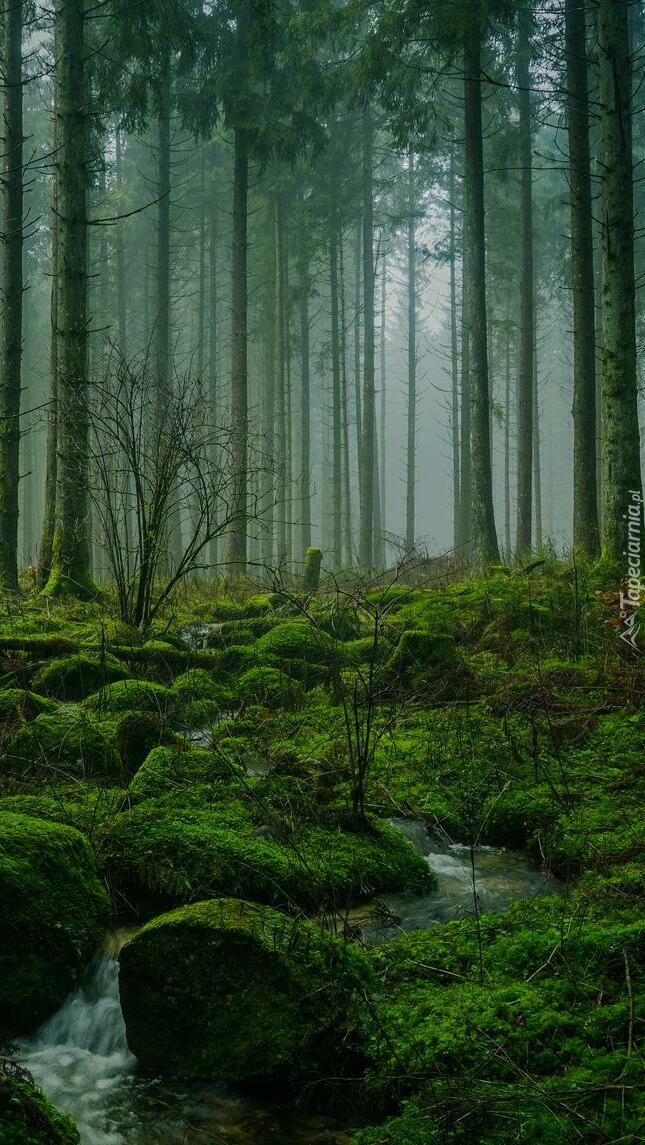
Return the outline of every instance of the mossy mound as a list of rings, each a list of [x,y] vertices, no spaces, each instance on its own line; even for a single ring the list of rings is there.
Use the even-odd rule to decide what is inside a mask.
[[[228,695],[227,690],[223,688],[208,671],[198,668],[193,668],[179,675],[173,682],[172,691],[185,700],[210,700],[219,701],[223,694]]]
[[[127,776],[132,776],[155,747],[173,742],[178,738],[167,726],[159,712],[146,712],[135,711],[124,713],[118,720],[115,733],[115,744],[121,759],[123,771]]]
[[[211,784],[230,774],[230,769],[221,756],[203,749],[180,745],[171,747],[156,747],[148,755],[129,785],[128,793],[132,798],[143,799],[154,798],[162,793],[194,785]]]
[[[290,709],[295,708],[302,702],[304,691],[300,682],[276,668],[265,666],[259,666],[244,673],[239,679],[237,688],[239,697],[243,701],[272,709],[285,708]]]
[[[385,825],[373,823],[368,831],[361,832],[306,824],[292,826],[281,822],[269,799],[264,798],[262,782],[242,788],[238,795],[230,794],[210,763],[202,753],[187,756],[188,763],[209,783],[218,778],[211,807],[198,788],[198,798],[183,804],[175,795],[173,800],[150,798],[111,821],[104,848],[104,863],[111,885],[133,904],[166,906],[224,894],[314,912],[325,907],[346,905],[381,891],[431,890],[436,885],[426,863],[404,837]],[[153,771],[158,766],[165,773],[160,782],[171,785],[170,770],[180,768],[180,756],[154,754],[153,766],[135,784],[137,795],[150,794],[156,781]]]
[[[470,674],[458,649],[454,637],[443,633],[433,633],[417,629],[403,631],[387,665],[399,684],[409,690],[423,690],[434,686],[443,699],[461,692],[470,678]]]
[[[42,714],[50,714],[57,710],[58,706],[56,702],[36,694],[30,691],[18,688],[8,688],[0,691],[0,724],[11,724],[33,719]]]
[[[11,740],[4,758],[5,770],[24,778],[58,778],[63,775],[119,777],[121,767],[119,755],[106,735],[88,715],[74,709],[59,708],[54,714],[38,716],[35,720],[23,726]]]
[[[61,1113],[47,1100],[26,1071],[10,1062],[0,1062],[0,1145],[79,1145],[80,1138],[71,1118]]]
[[[177,707],[177,698],[169,687],[146,680],[129,679],[118,681],[103,688],[88,697],[83,703],[87,710],[108,713],[118,713],[128,711],[150,712],[164,714]]]
[[[342,643],[336,641],[327,633],[310,625],[304,621],[292,620],[276,626],[259,639],[255,647],[258,658],[264,663],[288,672],[303,682],[307,686],[311,686],[325,678],[332,664],[344,662]]]
[[[0,814],[0,909],[3,920],[3,941],[0,947],[0,1026],[11,1034],[31,1029],[58,1006],[72,987],[96,946],[107,925],[108,903],[104,889],[97,875],[90,848],[85,838],[73,828],[5,812]]]
[[[96,656],[81,654],[75,656],[51,661],[39,670],[33,682],[34,691],[65,701],[75,701],[83,699],[104,686],[127,678],[130,674],[126,667],[113,655]]]
[[[353,1001],[357,990],[369,978],[366,957],[325,937],[313,924],[287,917],[271,909],[233,899],[194,904],[160,917],[143,927],[121,952],[120,990],[129,1046],[144,1066],[162,1073],[240,1083],[282,1080],[318,1064],[328,1054],[330,1041],[340,1050],[355,1017]]]

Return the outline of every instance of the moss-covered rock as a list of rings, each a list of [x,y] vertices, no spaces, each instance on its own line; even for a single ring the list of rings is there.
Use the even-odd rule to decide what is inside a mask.
[[[0,1026],[11,1033],[29,1030],[55,1009],[69,992],[96,946],[107,924],[108,904],[104,888],[99,880],[89,846],[85,838],[73,828],[5,812],[0,814],[0,910],[3,920],[3,940],[0,946]]]
[[[301,620],[292,620],[276,626],[259,639],[255,647],[258,659],[264,663],[288,672],[309,687],[326,678],[332,665],[341,665],[346,661],[342,642],[336,641],[327,633]]]
[[[133,711],[124,713],[119,719],[116,727],[115,744],[121,759],[123,771],[126,776],[132,776],[155,747],[176,741],[179,737],[168,728],[160,712],[147,712]]]
[[[163,793],[193,785],[211,784],[230,774],[230,768],[222,756],[200,748],[183,745],[170,747],[156,747],[150,752],[132,780],[128,789],[129,795],[138,799],[153,798]]]
[[[289,918],[269,908],[231,899],[193,905],[163,916],[144,926],[121,952],[120,989],[129,1045],[142,1064],[156,1071],[239,1083],[285,1079],[319,1063],[328,1053],[330,1041],[340,1050],[354,1017],[353,997],[369,976],[365,956],[323,936],[313,924]]]
[[[435,684],[444,698],[462,689],[470,674],[458,649],[453,636],[445,634],[435,634],[422,630],[408,629],[402,633],[388,663],[398,682],[407,688],[417,690]]]
[[[17,688],[8,688],[0,691],[0,724],[4,725],[8,723],[12,724],[36,718],[39,714],[49,714],[57,710],[58,704],[54,701],[48,699],[28,690]]]
[[[116,713],[128,711],[150,712],[164,714],[177,707],[177,697],[169,687],[146,680],[129,679],[118,681],[103,688],[91,695],[83,702],[86,710],[108,713]]]
[[[0,1145],[80,1145],[80,1138],[71,1118],[61,1113],[47,1100],[26,1071],[9,1062],[0,1063]]]
[[[271,709],[284,708],[295,708],[301,703],[304,695],[303,689],[299,681],[276,668],[265,666],[259,666],[244,673],[239,679],[237,689],[240,699],[253,704],[257,704]]]
[[[84,713],[75,709],[69,710],[61,707],[54,714],[38,716],[35,720],[24,725],[10,741],[4,759],[5,770],[25,778],[47,776],[56,779],[64,775],[117,777],[120,773],[121,767],[118,753],[96,722]]]
[[[34,690],[61,700],[74,701],[82,699],[104,686],[127,678],[130,674],[126,667],[115,657],[109,654],[101,656],[92,656],[85,653],[70,657],[51,661],[39,670],[33,682]]]

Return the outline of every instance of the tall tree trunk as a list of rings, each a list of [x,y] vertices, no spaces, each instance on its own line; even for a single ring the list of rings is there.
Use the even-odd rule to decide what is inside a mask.
[[[57,30],[57,51],[55,75],[55,112],[59,120],[57,160],[58,204],[60,227],[58,321],[59,336],[58,365],[58,492],[50,574],[44,591],[50,595],[90,596],[95,592],[90,573],[88,478],[89,417],[88,412],[87,311],[87,230],[88,140],[85,25],[85,0],[57,0],[55,11]]]
[[[248,192],[248,139],[244,127],[237,126],[234,133],[233,212],[232,225],[232,283],[231,290],[232,312],[231,385],[231,436],[233,476],[233,519],[229,539],[228,559],[234,574],[242,575],[246,566],[247,465],[248,439],[248,354],[247,331],[248,305],[247,264]]]
[[[301,254],[299,260],[299,314],[300,336],[301,411],[301,509],[302,519],[301,523],[300,556],[302,560],[311,544],[311,452],[310,367],[309,282],[308,262],[305,255]]]
[[[494,518],[490,445],[490,419],[487,340],[484,188],[481,81],[481,30],[479,24],[479,3],[466,24],[464,47],[465,93],[465,165],[466,187],[465,236],[465,259],[469,344],[469,375],[471,422],[472,503],[471,536],[473,555],[476,564],[499,563],[499,552]]]
[[[532,168],[532,137],[530,81],[530,39],[532,19],[530,0],[523,0],[518,17],[518,50],[516,72],[519,100],[520,221],[520,314],[517,425],[517,515],[516,549],[519,556],[529,553],[532,545],[532,504],[533,384],[534,324]]]
[[[125,248],[122,224],[118,223],[116,228],[115,241],[117,304],[117,328],[118,344],[121,354],[125,355],[127,351],[127,291],[125,261]],[[120,128],[117,127],[115,135],[115,169],[117,190],[120,191],[123,186],[122,155],[122,140]]]
[[[51,570],[52,552],[56,518],[58,451],[58,309],[60,262],[59,251],[60,224],[58,200],[58,171],[54,164],[52,184],[51,235],[50,335],[49,356],[49,379],[43,520],[38,557],[38,584],[41,589],[47,584]],[[54,156],[59,152],[59,118],[55,102],[53,142]],[[56,28],[54,38],[54,56],[58,59]]]
[[[461,363],[461,422],[460,445],[460,490],[459,513],[459,548],[467,546],[471,538],[472,520],[472,472],[471,427],[470,372],[470,340],[468,310],[468,284],[466,270],[466,238],[464,225],[463,234],[462,275],[462,310],[461,333],[462,352]]]
[[[341,474],[341,373],[340,350],[339,300],[338,260],[339,232],[337,210],[335,207],[331,221],[329,245],[330,276],[331,326],[332,388],[332,501],[331,508],[332,518],[333,558],[334,568],[339,569],[342,565],[342,497]]]
[[[285,396],[285,554],[287,569],[290,568],[293,558],[293,495],[292,482],[293,476],[292,453],[293,442],[292,423],[292,395],[291,372],[292,358],[289,260],[288,229],[285,228],[284,237],[283,266],[284,332],[284,345],[285,363],[284,374]]]
[[[386,363],[386,316],[387,294],[387,258],[383,256],[381,283],[380,359],[380,417],[379,440],[379,480],[381,527],[381,537],[380,546],[382,553],[384,568],[386,563],[386,535],[387,531],[386,508],[387,475],[386,432],[387,378]]]
[[[450,356],[451,372],[451,432],[453,487],[453,542],[455,549],[459,546],[460,480],[459,389],[459,362],[456,273],[456,214],[455,197],[456,191],[455,168],[456,157],[454,146],[451,154],[449,192],[450,208],[450,246],[449,250],[450,268],[450,318],[451,352]]]
[[[213,427],[217,430],[219,418],[218,370],[218,354],[219,350],[218,327],[219,316],[218,297],[218,222],[217,203],[213,195],[210,203],[209,220],[209,346],[208,373],[208,397],[209,419]],[[208,557],[210,566],[216,566],[218,561],[218,538],[216,534],[209,542]],[[215,502],[213,509],[216,524],[219,514],[219,505]],[[212,463],[217,466],[219,459],[216,454]]]
[[[342,508],[345,563],[348,568],[353,564],[354,554],[351,513],[351,500],[349,426],[348,382],[347,359],[347,322],[344,263],[344,245],[342,235],[339,246],[339,293],[340,315],[341,367],[341,407],[342,429]]]
[[[356,232],[354,280],[354,395],[356,422],[356,448],[359,500],[359,513],[360,509],[362,473],[362,434],[361,357],[362,273],[362,219],[357,223]]]
[[[204,154],[202,150],[200,165],[200,197],[199,220],[198,257],[197,343],[197,366],[198,378],[203,379],[205,357],[206,301],[206,216]]]
[[[170,275],[171,271],[170,254],[170,195],[171,191],[170,92],[170,56],[167,49],[162,60],[159,89],[157,176],[157,246],[156,279],[155,349],[158,392],[158,401],[163,412],[168,397],[170,378]]]
[[[504,425],[504,501],[505,523],[505,560],[510,564],[512,557],[511,522],[511,492],[510,469],[510,424],[511,402],[511,331],[510,314],[507,313],[505,347],[505,402]]]
[[[585,8],[583,0],[565,0],[565,38],[567,73],[567,106],[569,157],[569,178],[572,234],[571,243],[573,306],[574,393],[573,402],[574,446],[573,519],[573,544],[593,556],[599,551],[598,503],[596,467],[592,462],[596,455],[596,387],[594,270],[591,179]]]
[[[23,103],[22,56],[23,0],[10,0],[4,14],[4,97],[3,104],[4,138],[2,186],[3,224],[1,295],[2,301],[0,360],[0,588],[15,590],[18,586],[18,522],[22,332],[23,261]]]
[[[540,428],[537,347],[534,356],[533,405],[533,486],[534,513],[535,531],[535,544],[539,553],[543,547],[542,492],[541,468]],[[537,333],[537,321],[535,327]]]
[[[606,480],[602,554],[626,567],[625,552],[631,555],[632,530],[627,522],[631,508],[638,504],[638,519],[642,533],[642,491],[637,393],[635,311],[632,142],[631,133],[631,65],[628,30],[628,0],[598,0],[598,29],[600,72],[600,117],[603,170],[603,320],[602,375]]]
[[[363,424],[361,448],[361,502],[359,550],[361,567],[368,570],[373,563],[374,489],[375,465],[375,350],[374,257],[373,242],[374,232],[373,209],[373,155],[374,129],[371,110],[367,107],[363,114],[363,151],[362,162],[363,222],[363,323],[364,337],[363,370]]]
[[[406,518],[405,547],[406,553],[411,554],[415,547],[415,532],[416,464],[416,412],[417,392],[416,381],[417,347],[416,328],[417,318],[416,259],[415,192],[414,161],[411,151],[409,157],[408,186],[407,260],[408,279],[407,286],[408,300],[408,373],[407,418],[406,485]]]
[[[286,558],[286,413],[285,390],[285,347],[284,332],[285,328],[284,301],[284,266],[282,209],[281,198],[277,194],[274,205],[275,283],[274,381],[276,404],[275,414],[276,436],[277,493],[276,504],[276,555],[278,566],[283,568]]]

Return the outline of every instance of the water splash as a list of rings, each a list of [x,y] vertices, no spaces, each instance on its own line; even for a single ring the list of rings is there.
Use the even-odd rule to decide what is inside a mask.
[[[117,953],[123,937],[116,934],[95,960],[82,987],[70,994],[58,1012],[33,1035],[19,1043],[17,1056],[21,1065],[25,1066],[56,1107],[75,1118],[83,1145],[123,1145],[125,1138],[116,1120],[119,1102],[131,1082],[136,1062],[127,1045],[125,1026],[119,999]]]

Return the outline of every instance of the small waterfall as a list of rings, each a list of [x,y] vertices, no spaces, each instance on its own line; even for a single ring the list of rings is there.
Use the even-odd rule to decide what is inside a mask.
[[[35,1034],[19,1043],[17,1056],[56,1107],[74,1116],[83,1145],[122,1145],[126,1139],[114,1118],[119,1101],[129,1086],[136,1062],[128,1049],[119,998],[117,953],[123,942],[123,935],[115,935],[93,963],[83,986],[68,996],[60,1009]]]

